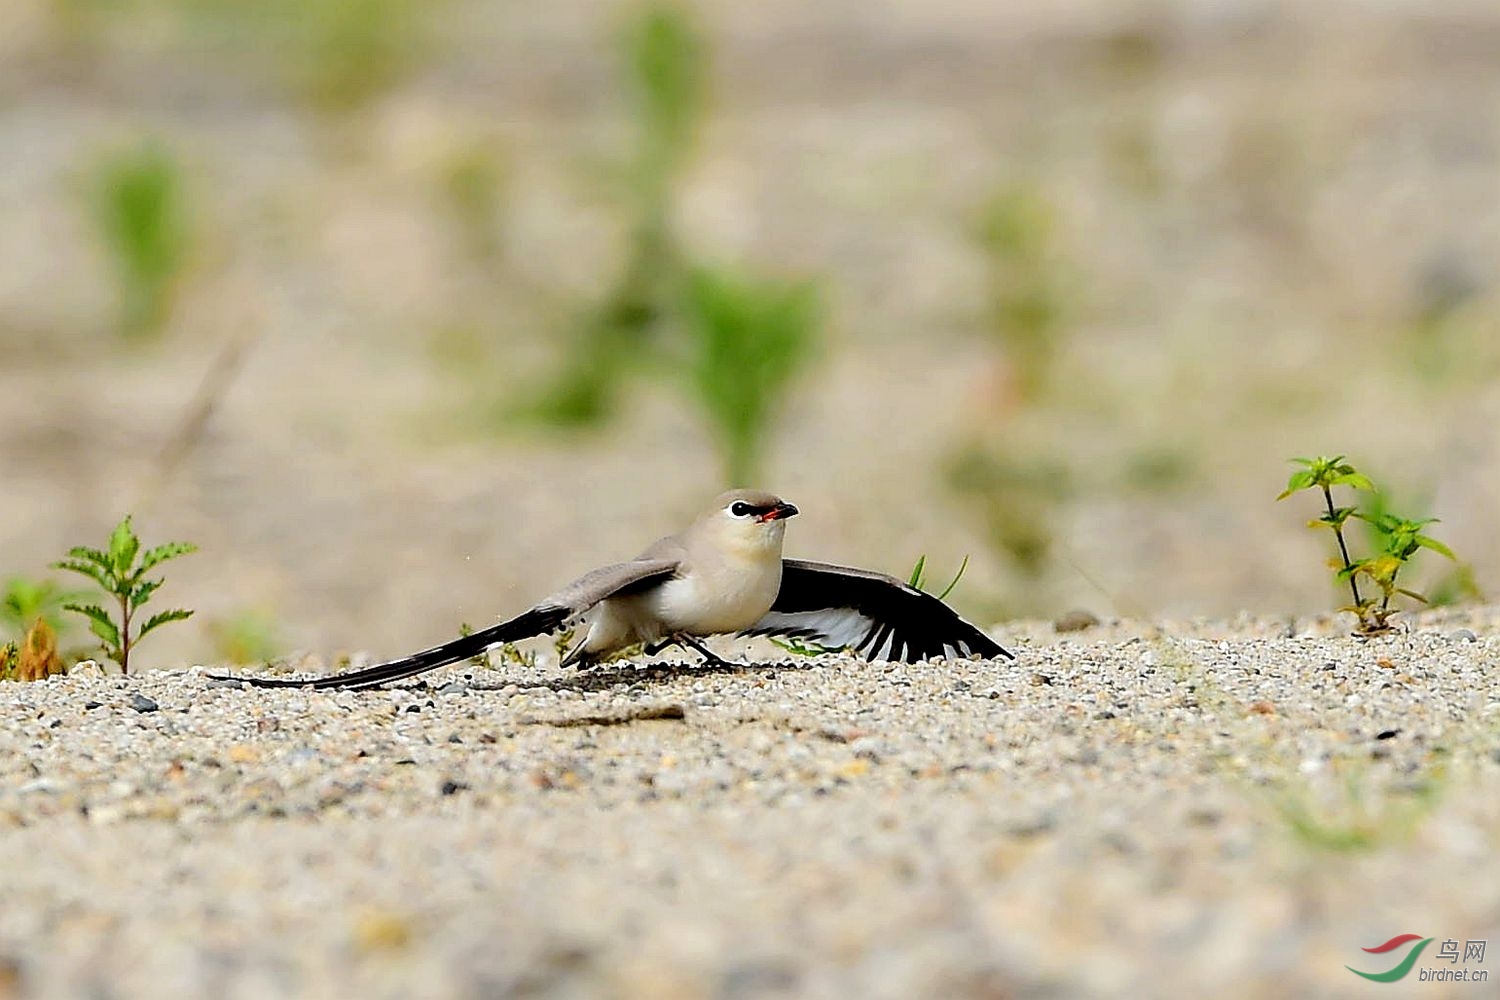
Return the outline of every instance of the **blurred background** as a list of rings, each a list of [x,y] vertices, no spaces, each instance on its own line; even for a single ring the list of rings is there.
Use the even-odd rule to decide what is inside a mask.
[[[68,545],[97,544],[128,510],[146,543],[190,539],[203,551],[170,566],[157,604],[197,607],[198,616],[151,639],[150,662],[249,660],[304,649],[395,655],[511,613],[598,561],[629,557],[729,482],[763,484],[800,504],[790,551],[905,574],[921,554],[938,587],[969,557],[954,603],[983,623],[1069,611],[1173,617],[1322,612],[1340,604],[1310,494],[1275,504],[1295,454],[1346,453],[1407,516],[1436,515],[1461,564],[1432,557],[1409,580],[1442,601],[1473,599],[1497,584],[1500,498],[1500,9],[1485,0],[1201,0],[651,3],[482,0],[8,0],[0,6],[0,578],[45,579]]]

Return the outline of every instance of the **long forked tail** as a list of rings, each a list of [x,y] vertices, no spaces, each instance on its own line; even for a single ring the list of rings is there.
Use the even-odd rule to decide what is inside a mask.
[[[282,678],[209,676],[225,680],[240,680],[258,687],[304,687],[316,689],[362,689],[409,677],[477,654],[494,644],[517,641],[555,630],[572,614],[569,609],[542,605],[510,620],[412,655],[352,672],[304,680]]]

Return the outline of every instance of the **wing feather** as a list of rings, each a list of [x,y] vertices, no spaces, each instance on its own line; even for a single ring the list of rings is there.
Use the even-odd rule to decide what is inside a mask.
[[[912,662],[943,655],[1011,658],[1012,654],[937,598],[886,574],[823,563],[784,559],[781,589],[771,610],[743,634],[764,635],[795,635],[820,641],[826,645],[851,647],[870,659],[891,659]]]

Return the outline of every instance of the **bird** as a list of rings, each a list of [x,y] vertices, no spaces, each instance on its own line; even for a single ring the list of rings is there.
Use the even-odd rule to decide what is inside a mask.
[[[684,531],[658,540],[634,559],[594,569],[509,620],[409,656],[357,670],[307,680],[250,676],[234,678],[259,687],[308,687],[316,689],[365,689],[403,679],[479,654],[490,646],[551,633],[588,615],[588,632],[560,661],[563,666],[586,668],[638,646],[651,655],[674,644],[697,651],[712,666],[730,666],[698,640],[720,634],[780,636],[811,640],[831,649],[851,648],[869,659],[914,662],[944,656],[1015,658],[1007,650],[936,597],[885,573],[783,557],[786,523],[800,509],[771,492],[738,488],[719,495]]]

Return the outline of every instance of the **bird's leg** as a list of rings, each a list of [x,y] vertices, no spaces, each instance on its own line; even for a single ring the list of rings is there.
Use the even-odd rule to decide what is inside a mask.
[[[720,668],[732,669],[734,665],[718,656],[691,636],[684,633],[678,633],[670,638],[681,645],[690,647],[698,652],[703,656],[705,664]]]

